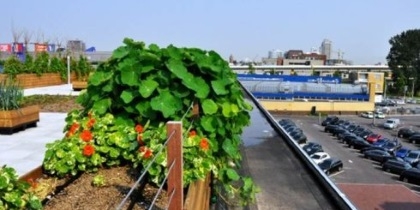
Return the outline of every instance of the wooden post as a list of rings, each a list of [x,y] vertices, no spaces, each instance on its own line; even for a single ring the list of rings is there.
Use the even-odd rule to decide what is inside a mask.
[[[199,118],[199,105],[196,101],[193,105],[192,112],[193,112],[193,116],[192,117],[196,119]]]
[[[168,189],[167,191],[170,196],[174,190],[174,194],[170,203],[169,204],[169,210],[183,210],[183,165],[182,140],[182,122],[178,121],[168,121],[167,124],[167,131],[168,139],[171,135],[173,131],[174,133],[168,142],[168,158],[167,167],[170,167],[175,160],[175,163],[168,175]]]

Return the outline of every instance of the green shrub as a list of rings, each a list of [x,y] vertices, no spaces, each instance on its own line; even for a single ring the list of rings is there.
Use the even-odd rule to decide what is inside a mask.
[[[15,75],[22,73],[22,72],[24,68],[24,64],[20,61],[14,56],[10,56],[5,62],[4,67],[4,72],[6,75],[7,73],[9,77],[14,78],[17,76]]]
[[[42,53],[37,54],[35,59],[33,67],[33,71],[32,72],[38,75],[40,75],[43,73],[45,73],[50,72],[49,67],[49,54],[45,52],[40,52]]]

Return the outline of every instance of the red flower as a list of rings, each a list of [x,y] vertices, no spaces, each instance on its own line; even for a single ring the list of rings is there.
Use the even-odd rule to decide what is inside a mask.
[[[91,132],[89,130],[85,130],[80,134],[80,138],[84,141],[87,142],[91,141],[93,137]]]
[[[189,133],[189,137],[192,137],[196,136],[196,131],[195,130],[191,130]]]
[[[201,149],[205,150],[206,152],[209,148],[209,144],[207,139],[206,138],[202,138],[200,142],[200,145]]]
[[[141,146],[138,151],[142,153],[146,151],[147,148],[145,146]]]
[[[95,151],[95,148],[91,145],[86,145],[83,149],[83,155],[84,155],[89,157],[93,155]]]
[[[92,118],[88,121],[87,126],[90,130],[91,126],[92,128],[95,122],[95,119]]]
[[[71,125],[71,126],[69,130],[72,134],[73,133],[77,131],[79,127],[79,124],[75,122]]]
[[[138,125],[137,124],[135,128],[136,132],[141,133],[143,132],[143,126],[139,124]]]

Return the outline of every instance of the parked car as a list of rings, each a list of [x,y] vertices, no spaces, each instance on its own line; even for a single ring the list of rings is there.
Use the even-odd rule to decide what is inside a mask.
[[[420,143],[420,134],[413,134],[415,135],[411,135],[408,139],[409,142],[415,144],[416,144]]]
[[[343,164],[341,160],[336,158],[329,158],[318,164],[319,167],[328,175],[334,173],[332,172],[337,172],[342,170],[343,168]]]
[[[337,121],[340,119],[336,116],[328,116],[321,124],[322,126],[326,126],[332,122]]]
[[[380,119],[385,119],[385,114],[382,112],[374,112],[374,117]]]
[[[381,146],[385,145],[389,140],[390,142],[390,139],[386,138],[381,138],[379,139],[371,145],[376,146]]]
[[[351,148],[356,149],[360,149],[358,150],[365,148],[365,147],[369,147],[372,145],[365,140],[360,138],[356,138],[358,139],[355,139],[349,142],[348,146]]]
[[[418,161],[419,163],[420,157],[420,150],[414,150],[410,151],[404,158],[404,162],[405,161],[411,164],[412,165],[417,164]]]
[[[397,136],[401,138],[408,138],[417,132],[415,131],[411,128],[404,127],[406,128],[400,128],[397,133]]]
[[[371,133],[371,134],[367,136],[366,140],[370,143],[371,143],[371,144],[375,142],[382,137],[382,135],[373,133]]]
[[[333,133],[335,129],[341,128],[337,125],[330,124],[326,126],[325,125],[324,132]]]
[[[295,123],[290,119],[282,119],[278,121],[278,124],[281,126],[288,124],[292,124],[295,125]]]
[[[361,115],[361,117],[367,118],[371,119],[375,117],[374,116],[373,112],[363,112]]]
[[[409,169],[413,167],[408,163],[407,162],[394,159],[390,159],[383,163],[382,168],[385,171],[397,174],[399,175],[400,174],[404,171]]]
[[[321,163],[325,160],[330,158],[329,154],[325,152],[319,152],[315,153],[310,156],[315,163],[317,164]]]
[[[402,147],[395,152],[395,156],[402,158],[406,157],[407,155],[411,150],[407,148],[403,147]]]
[[[382,163],[393,157],[392,155],[385,151],[381,150],[369,150],[364,152],[364,157],[368,159],[369,159]]]
[[[302,147],[302,148],[309,156],[317,152],[324,152],[324,151],[321,144],[314,142],[308,142],[307,144]]]
[[[420,169],[414,167],[412,168],[411,168],[402,172],[400,175],[399,180],[404,182],[411,183],[420,184]]]

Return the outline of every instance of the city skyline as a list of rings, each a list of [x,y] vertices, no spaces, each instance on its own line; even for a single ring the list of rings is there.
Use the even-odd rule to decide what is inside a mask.
[[[7,43],[13,41],[12,30],[26,30],[33,33],[32,39],[34,40],[42,35],[44,40],[62,39],[66,40],[77,39],[84,41],[87,47],[94,46],[99,51],[110,51],[122,45],[123,37],[129,37],[147,44],[155,43],[162,47],[172,44],[177,46],[198,47],[207,50],[214,50],[227,60],[231,54],[238,60],[248,58],[252,60],[267,57],[268,50],[279,49],[284,52],[288,50],[299,49],[306,52],[314,48],[318,49],[325,38],[332,41],[331,57],[336,59],[338,50],[344,52],[343,59],[350,60],[355,64],[368,64],[385,63],[390,46],[388,42],[391,37],[410,29],[419,28],[420,13],[415,9],[420,7],[420,2],[413,0],[398,2],[387,0],[355,1],[345,4],[331,0],[320,2],[312,2],[301,1],[285,2],[272,0],[260,1],[251,0],[245,1],[236,0],[224,1],[219,0],[207,1],[194,0],[140,2],[128,0],[114,3],[95,0],[89,1],[75,0],[71,2],[46,0],[34,2],[6,1],[2,5],[2,20],[0,24],[0,43]]]

